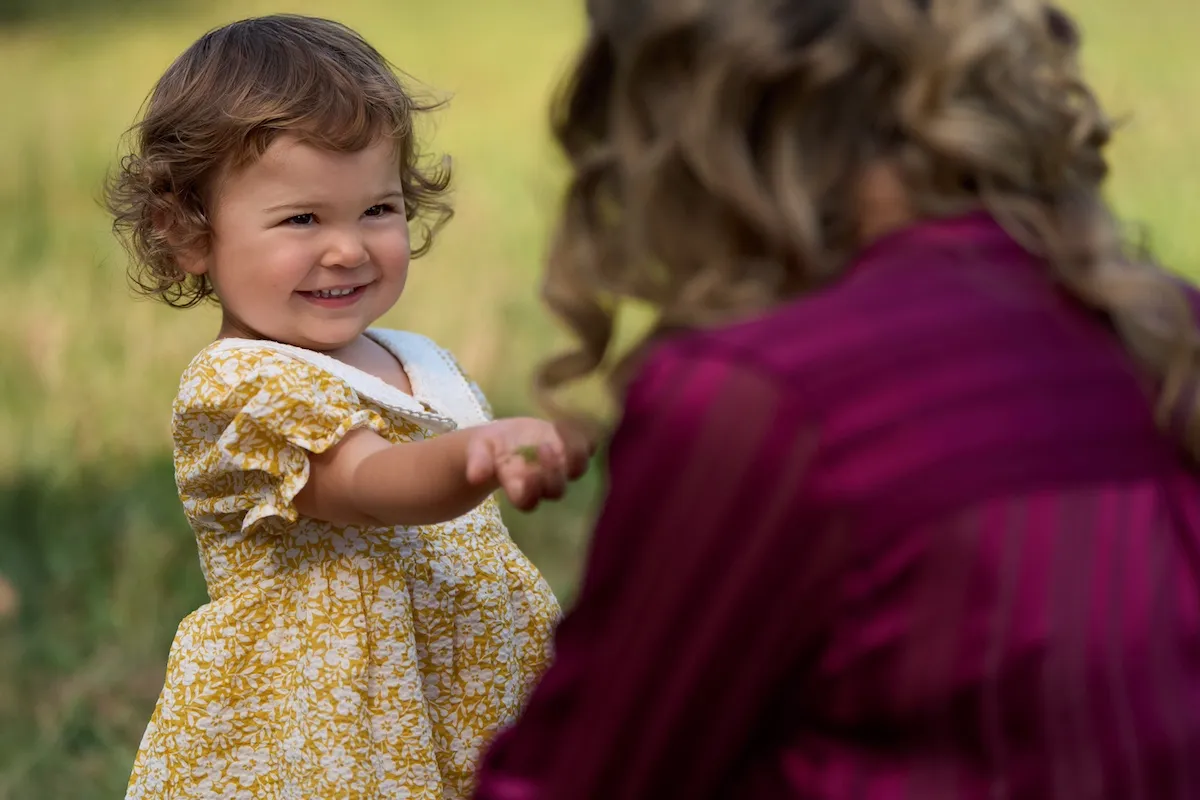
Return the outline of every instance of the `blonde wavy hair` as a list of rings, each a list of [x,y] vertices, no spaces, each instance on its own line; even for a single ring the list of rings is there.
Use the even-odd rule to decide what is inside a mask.
[[[1049,276],[1086,304],[1107,316],[1133,356],[1159,384],[1159,414],[1164,425],[1188,412],[1180,433],[1196,454],[1194,378],[1200,351],[1191,309],[1182,285],[1142,252],[1131,252],[1100,191],[1108,169],[1103,153],[1113,128],[1078,69],[1076,27],[1064,12],[1039,0],[589,0],[590,34],[555,108],[554,131],[572,171],[543,283],[544,300],[578,340],[575,347],[543,364],[535,380],[539,397],[551,413],[583,422],[559,400],[559,389],[593,375],[605,378],[618,399],[644,351],[668,331],[705,326],[765,309],[834,281],[858,248],[855,191],[866,169],[884,159],[898,170],[918,217],[942,217],[984,207],[1029,250],[1045,258]],[[630,300],[650,306],[655,316],[651,331],[627,352],[613,354],[616,313]]]
[[[413,258],[428,251],[434,235],[453,213],[446,197],[451,175],[446,160],[426,160],[414,136],[415,118],[438,107],[438,102],[420,100],[403,86],[394,67],[358,33],[335,21],[299,15],[279,14],[236,21],[206,33],[177,58],[155,85],[141,120],[130,130],[131,148],[106,183],[106,204],[113,218],[113,230],[131,254],[130,281],[136,291],[176,307],[190,307],[214,295],[207,275],[187,275],[176,262],[178,248],[207,247],[211,233],[209,210],[220,177],[257,159],[282,134],[291,134],[314,146],[341,152],[356,152],[383,138],[396,142],[406,216],[415,228]]]

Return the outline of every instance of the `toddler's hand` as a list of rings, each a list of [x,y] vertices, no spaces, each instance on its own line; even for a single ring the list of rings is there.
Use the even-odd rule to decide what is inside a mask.
[[[467,480],[478,486],[494,479],[517,509],[532,510],[542,499],[557,499],[562,497],[567,482],[581,476],[586,469],[591,452],[590,444],[581,436],[562,432],[549,422],[527,418],[512,418],[498,421],[472,429],[473,435],[467,450]]]

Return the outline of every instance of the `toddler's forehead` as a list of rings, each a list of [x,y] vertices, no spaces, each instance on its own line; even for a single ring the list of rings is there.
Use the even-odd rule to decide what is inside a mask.
[[[272,198],[281,203],[298,195],[311,198],[363,191],[378,193],[396,190],[401,184],[402,161],[399,149],[392,139],[381,136],[365,148],[345,151],[324,147],[300,135],[289,133],[276,137],[260,154],[254,155],[243,163],[224,169],[214,183],[212,197],[217,202],[231,197],[256,199],[260,202],[269,202]]]
[[[281,132],[262,148],[253,148],[243,152],[230,153],[224,160],[214,182],[223,184],[233,181],[276,182],[303,182],[306,176],[323,177],[328,173],[360,171],[369,166],[382,171],[400,171],[403,163],[402,144],[393,137],[379,136],[365,147],[352,150],[344,150],[326,146],[315,138],[302,133]]]

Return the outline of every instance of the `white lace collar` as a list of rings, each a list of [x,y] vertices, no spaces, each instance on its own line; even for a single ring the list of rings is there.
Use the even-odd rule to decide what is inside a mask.
[[[215,345],[217,350],[256,349],[266,350],[303,361],[343,381],[359,395],[437,432],[445,432],[460,427],[468,427],[486,421],[486,416],[475,394],[450,355],[427,337],[409,332],[384,329],[370,329],[365,334],[392,353],[402,365],[412,385],[413,394],[409,395],[376,376],[322,353],[273,341],[232,338],[222,340]]]

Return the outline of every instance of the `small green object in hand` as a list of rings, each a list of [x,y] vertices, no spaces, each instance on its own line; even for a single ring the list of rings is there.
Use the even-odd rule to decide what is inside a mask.
[[[515,451],[517,455],[524,459],[528,463],[535,463],[539,461],[538,449],[537,447],[530,445],[520,447]]]

